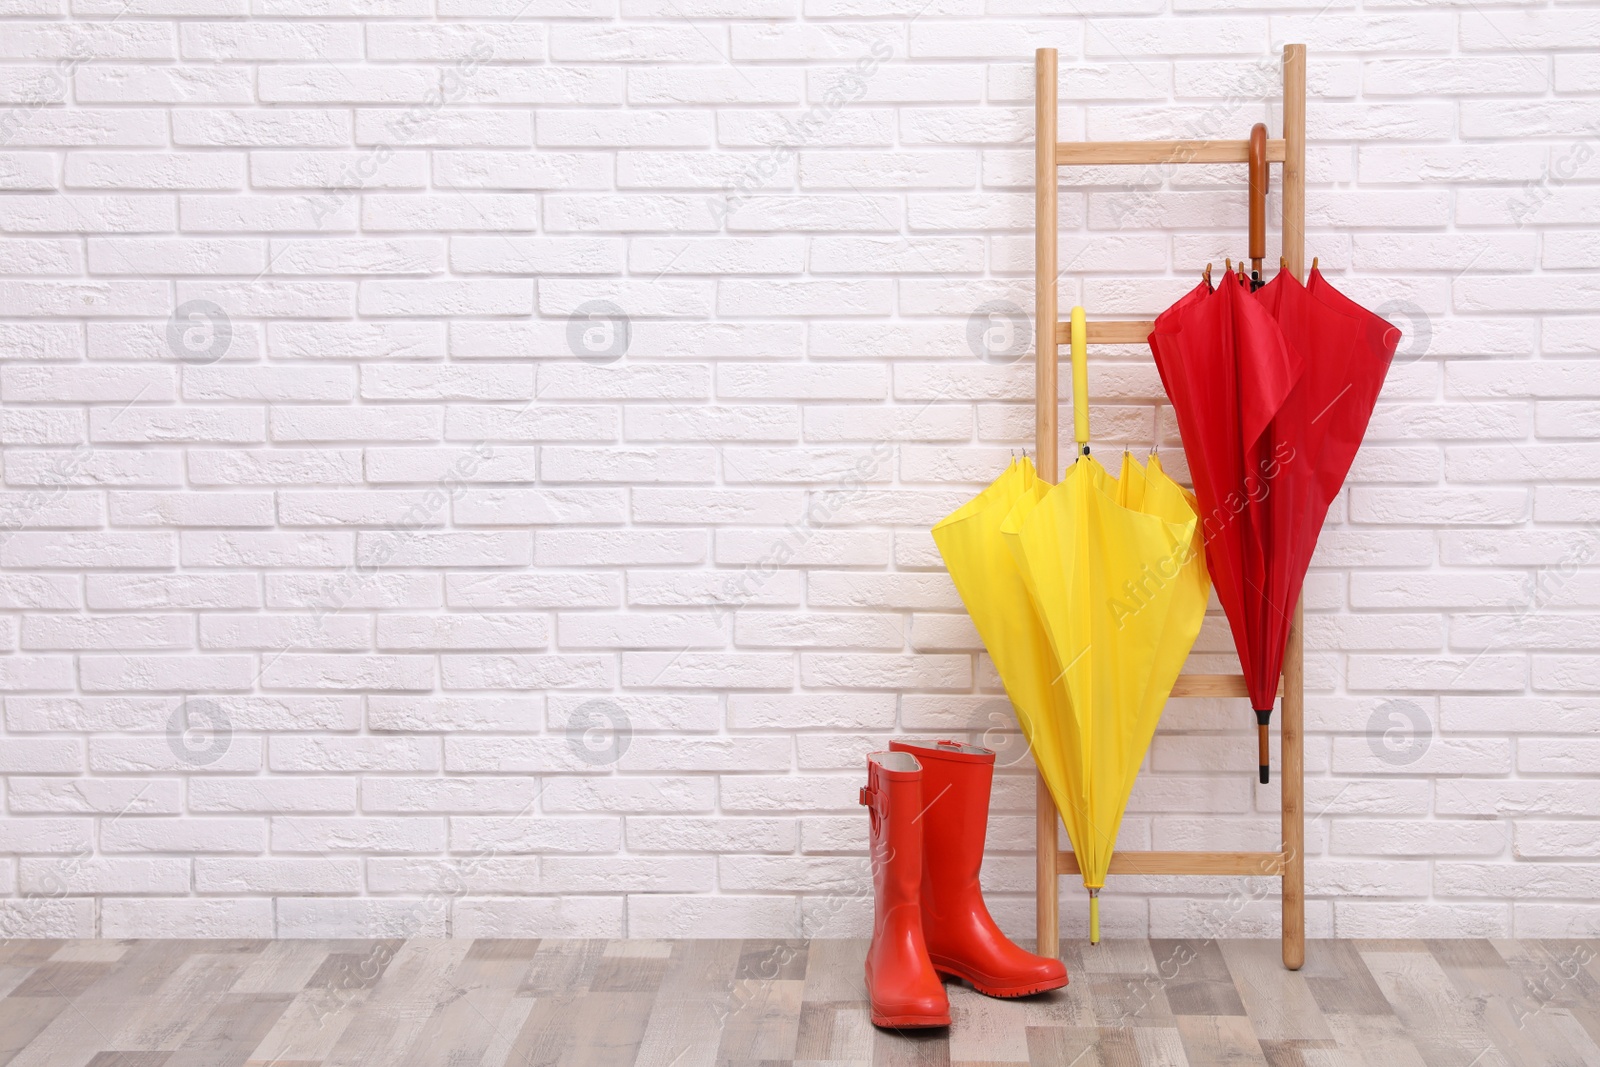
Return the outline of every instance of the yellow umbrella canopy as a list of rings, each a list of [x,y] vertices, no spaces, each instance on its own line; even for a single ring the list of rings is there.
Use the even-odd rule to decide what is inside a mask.
[[[934,527],[934,538],[1013,702],[1032,752],[1066,826],[1091,900],[1091,940],[1098,940],[1098,899],[1126,804],[1158,719],[1203,620],[1210,589],[1194,500],[1153,458],[1145,469],[1126,453],[1117,480],[1089,455],[1082,309],[1073,309],[1075,434],[1081,453],[1060,484],[1052,487],[1034,474],[1031,465],[1014,463],[989,489]]]

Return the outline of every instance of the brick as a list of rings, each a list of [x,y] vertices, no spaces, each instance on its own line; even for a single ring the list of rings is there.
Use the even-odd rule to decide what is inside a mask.
[[[274,737],[269,743],[269,769],[276,771],[303,772],[308,771],[365,771],[384,772],[407,771],[436,771],[441,766],[437,742],[425,737],[316,737]]]
[[[597,851],[615,851],[621,844],[621,819],[606,817],[553,818],[522,814],[515,816],[456,816],[449,820],[451,849],[455,851],[476,850],[496,855],[523,853],[579,853]]]
[[[718,684],[741,689],[787,689],[794,683],[794,658],[788,654],[675,652],[623,652],[622,657],[622,681],[624,686],[672,689],[704,687],[711,676],[719,679]]]
[[[736,617],[735,642],[740,647],[758,648],[795,647],[863,649],[899,649],[905,640],[903,625],[898,618],[865,613],[855,614],[743,612]]]
[[[500,66],[488,65],[475,70],[471,78],[463,78],[460,99],[465,103],[494,104],[535,104],[551,106],[618,104],[623,102],[623,71],[601,67],[553,66]]]
[[[358,60],[362,54],[361,26],[350,23],[316,23],[300,21],[289,23],[262,22],[250,27],[242,23],[190,22],[177,23],[179,46],[184,59],[222,62],[303,60],[318,58],[329,60]]]
[[[456,574],[447,576],[445,585],[447,600],[452,607],[545,608],[574,607],[613,607],[621,604],[621,576],[603,574],[553,575],[545,576]]]
[[[1473,11],[1462,14],[1460,30],[1460,43],[1466,49],[1475,51],[1512,49],[1567,48],[1582,47],[1600,42],[1600,20],[1591,12],[1556,12],[1508,10],[1492,12]]]
[[[576,489],[570,490],[548,490],[484,488],[462,490],[457,496],[451,512],[459,525],[515,525],[613,524],[622,521],[625,513],[621,491]]]
[[[267,531],[186,531],[181,536],[180,561],[188,567],[328,567],[350,566],[355,560],[353,535],[342,531],[299,531],[289,532]]]
[[[1600,855],[1600,839],[1592,822],[1520,822],[1515,829],[1515,856],[1520,859],[1557,859],[1592,858]]]
[[[8,147],[131,147],[160,148],[165,146],[163,112],[151,109],[34,109],[18,108],[12,113],[7,141]]]
[[[74,98],[81,103],[216,104],[251,104],[254,97],[249,69],[220,66],[201,67],[189,66],[157,67],[150,66],[97,64],[80,68],[73,74]]]
[[[730,694],[728,701],[728,727],[737,730],[789,730],[797,726],[845,728],[889,728],[895,720],[895,699],[892,694],[787,695],[774,694]]]
[[[362,567],[525,566],[533,559],[531,535],[525,532],[449,532],[361,533],[357,535],[356,562]]]
[[[363,315],[447,315],[487,315],[530,314],[533,309],[533,286],[524,283],[507,281],[467,281],[445,282],[435,280],[423,283],[396,281],[369,281],[361,283],[360,310]]]
[[[0,547],[0,559],[6,566],[40,568],[106,569],[122,567],[165,567],[176,563],[176,542],[170,532],[57,531],[49,532],[14,532]]]
[[[429,323],[384,322],[380,323],[271,323],[268,332],[268,347],[275,358],[311,359],[321,358],[410,360],[436,358],[443,356],[445,332],[443,324]]]
[[[129,815],[109,822],[102,830],[100,845],[102,851],[108,853],[149,852],[213,853],[264,851],[266,844],[266,821],[262,819],[217,817],[176,819],[162,817]]]
[[[631,776],[624,777],[563,777],[550,779],[540,799],[545,811],[583,813],[602,811],[628,813],[692,812],[711,813],[716,805],[717,784],[713,779],[705,777],[676,777]],[[608,847],[603,840],[596,843],[600,847]]]
[[[612,239],[504,237],[493,238],[458,236],[451,239],[450,264],[459,273],[516,273],[611,274],[619,272],[624,252],[622,243]]]
[[[538,732],[542,699],[537,695],[525,698],[405,696],[373,695],[368,700],[368,724],[372,730],[420,732],[434,731],[465,732]]]
[[[548,729],[577,732],[586,739],[596,728],[602,734],[623,729],[643,731],[665,731],[676,734],[716,733],[722,720],[719,703],[714,695],[646,695],[616,694],[599,698],[579,693],[551,693],[546,717]]]
[[[665,523],[692,523],[710,520],[731,523],[792,523],[798,521],[803,511],[803,496],[795,491],[707,489],[696,493],[691,498],[671,489],[636,488],[631,491],[631,515],[635,522],[648,524]]]
[[[488,440],[535,441],[576,440],[604,440],[617,438],[620,415],[615,408],[604,406],[572,405],[550,406],[498,406],[473,404],[453,406],[446,411],[445,439],[477,442]]]
[[[55,860],[24,858],[19,862],[18,885],[23,894],[104,894],[109,895],[179,893],[186,892],[190,879],[190,860],[183,858],[135,858],[90,856],[79,859],[68,865]]]
[[[457,109],[446,107],[432,110],[416,109],[356,109],[355,140],[359,145],[474,146],[531,146],[533,142],[533,119],[526,109]]]
[[[476,188],[534,190],[595,189],[610,186],[611,176],[604,157],[594,154],[543,152],[531,155],[524,152],[453,151],[434,153],[432,166],[435,180],[441,187],[460,189]]]
[[[538,204],[534,194],[501,193],[430,195],[372,193],[361,196],[361,227],[368,232],[430,231],[462,229],[473,230],[530,230],[538,228]]]
[[[384,60],[505,62],[515,60],[543,61],[548,30],[544,26],[532,24],[508,24],[489,27],[470,24],[419,24],[373,23],[366,27],[367,54],[373,59]]]
[[[552,567],[583,565],[679,565],[701,563],[708,558],[709,539],[703,531],[647,530],[585,531],[568,531],[556,529],[543,532],[537,541],[534,558],[538,565]]]
[[[410,608],[439,607],[444,602],[437,575],[383,574],[362,574],[350,568],[335,575],[286,575],[270,574],[266,577],[267,603],[273,607],[312,607],[322,611],[350,610],[361,607]]]
[[[90,770],[103,774],[122,774],[156,771],[168,774],[189,773],[203,767],[212,773],[255,773],[262,767],[261,738],[222,733],[190,749],[175,733],[170,737],[90,737]]]
[[[332,689],[431,690],[435,683],[435,666],[429,657],[392,655],[347,655],[300,653],[289,653],[275,658],[261,673],[261,682],[268,687],[307,690]]]
[[[150,283],[141,281],[113,281],[67,284],[31,281],[0,281],[0,312],[18,318],[62,316],[71,311],[81,316],[145,316],[161,314],[167,303],[166,294]],[[20,370],[34,368],[6,368]]]
[[[418,861],[414,859],[370,858],[366,863],[368,885],[375,890],[391,893],[402,892],[437,894],[452,896],[465,892],[496,893],[527,893],[541,888],[537,859],[518,857],[472,857],[464,862],[452,860]]]
[[[195,110],[175,111],[173,118],[173,141],[181,146],[226,147],[341,147],[351,142],[352,126],[347,114],[317,109],[223,110]]]
[[[407,399],[500,401],[532,398],[534,387],[532,368],[509,366],[470,367],[399,364],[362,367],[360,387],[362,398],[370,400],[398,400]]]
[[[675,650],[687,648],[722,648],[728,641],[728,626],[708,613],[666,614],[662,613],[609,615],[590,613],[575,613],[560,616],[559,643],[563,649],[620,649],[669,648]]]
[[[142,59],[159,60],[176,58],[173,26],[154,20],[130,20],[125,22],[13,22],[0,54],[9,59]]]
[[[603,449],[568,446],[546,446],[541,455],[543,476],[548,483],[687,483],[712,482],[717,458],[713,449],[701,447],[639,447]]]
[[[131,648],[187,648],[193,643],[193,631],[189,620],[176,615],[127,615],[86,617],[82,616],[34,615],[23,619],[22,645],[23,649],[44,651],[65,650]]]
[[[282,815],[271,820],[271,849],[279,853],[330,853],[351,852],[399,853],[437,852],[444,848],[446,837],[446,820],[433,817],[381,817],[335,818],[324,816]]]
[[[609,686],[612,672],[610,659],[597,656],[520,655],[461,655],[442,657],[443,688],[454,689],[546,687],[555,686],[601,688]]]
[[[68,862],[76,862],[79,857],[92,854],[92,831],[94,820],[89,818],[44,817],[34,816],[7,820],[5,827],[0,830],[0,839],[8,852],[44,854],[69,854]]]
[[[278,898],[275,937],[294,939],[319,939],[333,937],[345,932],[355,932],[364,939],[428,937],[443,937],[446,932],[446,909],[434,907],[430,902],[401,899],[356,899],[283,896]]]
[[[345,406],[311,407],[294,406],[274,410],[271,414],[274,440],[289,442],[318,441],[433,441],[442,436],[443,408],[415,406],[366,409]]]
[[[353,778],[296,776],[282,779],[263,778],[195,777],[188,782],[188,799],[191,810],[203,812],[261,812],[265,813],[298,812],[353,814],[356,810],[357,784]]]
[[[597,26],[556,22],[550,27],[550,58],[560,61],[605,61],[638,60],[661,62],[719,62],[725,59],[724,53],[689,27],[666,24],[603,25]]]
[[[535,782],[525,777],[440,779],[434,778],[401,778],[384,776],[367,779],[363,786],[363,809],[374,813],[423,811],[460,812],[503,812],[519,814],[530,811],[540,793]]]
[[[715,862],[709,857],[628,857],[622,860],[563,856],[550,856],[541,863],[542,884],[559,893],[581,893],[616,889],[640,893],[681,892],[708,892],[717,882]]]
[[[579,937],[619,937],[624,931],[624,897],[567,897],[557,898],[515,898],[499,897],[458,899],[451,904],[451,930],[461,937],[525,937],[537,934]]]
[[[412,68],[391,66],[372,68],[349,66],[276,64],[260,68],[257,79],[257,92],[261,101],[268,103],[290,103],[398,104],[423,102],[438,92],[438,70],[431,68]]]
[[[259,584],[246,575],[216,575],[107,574],[87,576],[86,582],[88,592],[87,601],[90,607],[122,610],[146,608],[248,608],[261,606]]]
[[[626,821],[626,839],[629,850],[644,852],[767,852],[786,853],[792,851],[798,842],[797,826],[793,820],[752,818],[728,819],[693,817],[670,817],[630,816]]]
[[[194,875],[196,891],[203,893],[260,894],[359,893],[362,887],[362,870],[360,861],[353,858],[321,857],[314,859],[278,858],[196,858]]]

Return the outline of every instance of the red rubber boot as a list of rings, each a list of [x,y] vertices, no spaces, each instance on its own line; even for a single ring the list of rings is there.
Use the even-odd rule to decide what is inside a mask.
[[[948,1026],[950,1022],[948,999],[931,962],[924,939],[920,899],[923,860],[922,771],[916,758],[900,752],[879,752],[868,755],[868,785],[860,792],[860,802],[869,808],[871,856],[875,891],[875,921],[865,967],[871,1022],[876,1026],[899,1028]]]
[[[926,742],[894,741],[890,751],[914,755],[923,768],[924,824],[922,907],[925,938],[934,969],[966,981],[979,992],[994,997],[1018,997],[1058,988],[1069,982],[1062,962],[1025,951],[1006,938],[990,916],[982,897],[978,876],[983,857],[995,755],[992,750],[950,741]]]

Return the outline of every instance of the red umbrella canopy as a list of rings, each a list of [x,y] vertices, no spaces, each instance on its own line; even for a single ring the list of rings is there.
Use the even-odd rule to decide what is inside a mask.
[[[1203,282],[1156,319],[1149,341],[1161,378],[1175,409],[1201,509],[1208,565],[1232,630],[1260,731],[1260,781],[1268,781],[1266,735],[1293,613],[1324,518],[1355,457],[1399,339],[1399,330],[1336,291],[1314,267],[1308,286],[1284,271],[1254,294],[1232,273],[1211,292]]]

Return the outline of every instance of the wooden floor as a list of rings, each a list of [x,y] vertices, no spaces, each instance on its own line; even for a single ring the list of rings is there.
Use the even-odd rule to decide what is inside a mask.
[[[875,1031],[868,1021],[860,969],[865,947],[860,941],[412,941],[10,941],[0,948],[0,1064],[58,1067],[261,1067],[544,1065],[691,1067],[702,1065],[846,1064],[1267,1065],[1274,1067],[1499,1067],[1503,1065],[1600,1065],[1600,941],[1313,941],[1300,973],[1282,970],[1276,941],[1109,941],[1097,947],[1068,944],[1069,988],[1025,1000],[997,1001],[951,985],[952,1027],[900,1035]]]

